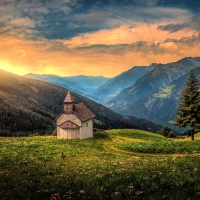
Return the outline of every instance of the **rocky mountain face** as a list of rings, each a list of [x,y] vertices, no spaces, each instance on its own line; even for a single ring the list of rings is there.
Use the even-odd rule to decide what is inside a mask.
[[[129,103],[137,101],[155,92],[164,87],[185,74],[199,66],[200,66],[200,57],[196,57],[198,58],[186,58],[182,59],[177,62],[175,62],[167,64],[159,64],[152,70],[148,72],[134,83],[134,84],[128,87],[123,90],[117,95],[108,101],[107,105],[113,109],[120,107]]]
[[[54,118],[63,110],[63,102],[65,97],[67,93],[67,89],[47,82],[32,79],[16,75],[0,70],[0,136],[15,136],[26,135],[38,132],[42,134],[50,133],[54,130],[55,126]],[[139,119],[135,117],[125,117],[113,111],[102,105],[80,95],[76,93],[72,92],[73,95],[77,103],[82,102],[86,104],[92,111],[96,115],[94,123],[94,127],[106,129],[113,128],[136,128],[145,130],[149,130],[156,132],[161,129],[161,126],[155,124],[144,119]]]
[[[183,131],[187,129],[182,129],[175,127],[172,123],[176,116],[176,109],[179,103],[179,100],[181,96],[183,90],[188,79],[189,73],[187,73],[179,78],[172,82],[168,85],[158,91],[151,94],[146,97],[139,100],[114,109],[117,112],[126,115],[132,115],[140,118],[144,118],[153,122],[155,122],[162,125],[168,125],[172,128],[177,131]],[[200,67],[197,67],[194,71],[196,78],[198,78],[200,85]]]
[[[136,66],[127,71],[126,71],[119,75],[111,79],[98,88],[95,93],[99,98],[106,101],[106,100],[107,99],[111,98],[116,95],[120,92],[125,88],[131,85],[144,75],[149,71],[156,67],[156,65],[158,64],[154,63],[149,66]],[[107,98],[105,100],[105,96]]]

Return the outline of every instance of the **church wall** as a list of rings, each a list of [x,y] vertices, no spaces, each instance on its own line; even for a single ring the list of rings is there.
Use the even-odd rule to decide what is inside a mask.
[[[80,129],[80,139],[84,139],[93,137],[93,120],[91,119],[82,123],[82,127]]]
[[[56,128],[57,136],[57,138],[61,138],[61,136],[60,133],[61,135],[60,131],[60,127],[58,125]]]
[[[79,139],[80,135],[80,129],[63,129],[59,127],[57,127],[57,131],[58,129],[59,134],[57,134],[57,138],[62,139],[67,139],[65,140],[70,139]]]
[[[78,125],[79,126],[81,126],[81,120],[74,114],[61,114],[57,120],[57,125],[60,125],[65,122],[69,120]]]

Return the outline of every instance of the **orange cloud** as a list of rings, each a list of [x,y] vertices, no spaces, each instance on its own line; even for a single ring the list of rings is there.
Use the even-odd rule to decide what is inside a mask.
[[[153,43],[157,43],[165,41],[167,38],[180,39],[183,37],[190,37],[194,35],[198,35],[197,31],[191,30],[184,30],[184,29],[177,32],[170,33],[166,31],[161,31],[157,29],[158,25],[156,24],[143,24],[139,23],[141,24],[134,24],[134,27],[130,27],[130,25],[125,25],[109,30],[102,30],[94,33],[90,33],[75,37],[70,40],[66,40],[65,39],[64,44],[68,45],[72,48],[74,48],[77,46],[85,45],[102,44],[107,44],[105,45],[114,44],[131,44],[140,41],[150,42]]]
[[[69,76],[81,74],[88,75],[101,75],[109,77],[112,77],[134,66],[148,65],[153,62],[164,63],[175,61],[187,56],[200,56],[200,49],[199,36],[197,32],[192,30],[183,29],[177,32],[170,33],[166,31],[157,30],[158,25],[154,24],[147,25],[138,23],[131,27],[126,25],[109,30],[102,30],[97,32],[75,37],[70,40],[47,40],[39,37],[37,40],[27,40],[22,34],[21,39],[15,39],[14,32],[8,36],[1,37],[0,50],[0,68],[22,75],[30,72],[35,73],[57,74],[61,76]]]

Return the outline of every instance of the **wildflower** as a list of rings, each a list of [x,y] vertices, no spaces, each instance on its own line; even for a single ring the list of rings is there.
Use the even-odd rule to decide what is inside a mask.
[[[138,196],[144,193],[142,192],[144,191],[137,191],[135,194]]]
[[[117,196],[120,196],[121,193],[119,192],[115,192],[116,197]]]

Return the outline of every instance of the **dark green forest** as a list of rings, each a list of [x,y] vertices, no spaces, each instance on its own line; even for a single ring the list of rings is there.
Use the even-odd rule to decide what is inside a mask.
[[[41,134],[51,134],[55,128],[55,118],[63,109],[63,101],[68,90],[56,85],[23,77],[7,72],[0,70],[0,136],[20,136],[38,133]],[[104,106],[77,94],[72,92],[73,95],[77,103],[84,102],[93,112],[96,116],[94,122],[94,127],[97,128],[107,129],[118,128],[134,128],[152,131],[153,132],[157,132],[162,127],[146,120],[133,117],[125,117],[112,111]]]

